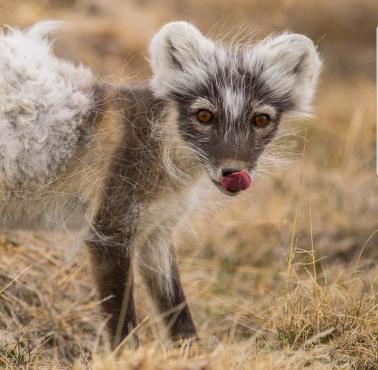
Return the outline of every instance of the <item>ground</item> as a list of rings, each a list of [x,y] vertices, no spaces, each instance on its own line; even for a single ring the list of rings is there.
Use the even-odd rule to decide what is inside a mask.
[[[176,243],[184,286],[201,338],[198,343],[178,348],[168,344],[142,285],[137,281],[137,302],[140,324],[137,329],[143,345],[136,351],[127,340],[115,353],[109,351],[104,330],[105,319],[101,312],[85,249],[74,235],[43,235],[9,232],[0,236],[0,367],[11,369],[52,369],[73,368],[158,370],[296,369],[378,369],[378,224],[375,216],[378,210],[378,188],[375,170],[375,133],[374,34],[378,3],[369,0],[307,1],[202,1],[40,0],[0,0],[0,24],[23,27],[43,19],[61,19],[70,23],[68,30],[57,35],[55,49],[58,54],[90,66],[100,78],[123,82],[145,79],[150,73],[146,59],[147,40],[168,20],[185,19],[194,22],[205,32],[231,39],[244,40],[287,29],[307,34],[316,41],[325,64],[316,104],[316,117],[308,122],[297,122],[294,127],[302,127],[289,156],[297,158],[288,165],[278,165],[256,181],[252,190],[224,208],[210,214],[193,215],[190,230],[184,228],[177,233]]]

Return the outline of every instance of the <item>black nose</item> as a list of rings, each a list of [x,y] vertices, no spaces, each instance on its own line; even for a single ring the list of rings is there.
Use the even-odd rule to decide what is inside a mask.
[[[223,168],[222,171],[222,176],[227,176],[231,174],[236,172],[240,172],[240,169],[234,168]]]

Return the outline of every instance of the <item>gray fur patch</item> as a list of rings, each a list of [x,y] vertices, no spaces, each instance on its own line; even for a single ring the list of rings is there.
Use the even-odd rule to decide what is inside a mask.
[[[88,116],[93,104],[91,93],[93,78],[90,72],[82,67],[76,67],[70,63],[57,59],[52,53],[46,34],[55,26],[42,23],[25,32],[14,30],[0,36],[0,184],[8,189],[27,190],[35,189],[53,180],[75,156],[83,137],[88,136]]]

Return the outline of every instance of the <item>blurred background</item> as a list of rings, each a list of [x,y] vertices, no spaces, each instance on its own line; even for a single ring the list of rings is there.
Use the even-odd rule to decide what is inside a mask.
[[[229,338],[263,351],[302,348],[317,333],[326,333],[319,342],[331,362],[372,369],[378,367],[377,338],[378,186],[375,171],[375,30],[378,23],[378,2],[373,0],[281,0],[139,0],[0,0],[0,24],[24,28],[44,19],[63,20],[69,24],[68,29],[57,33],[54,49],[59,56],[87,65],[101,78],[118,83],[134,83],[150,76],[146,50],[153,34],[167,21],[184,20],[192,22],[204,33],[228,42],[235,39],[244,42],[262,38],[273,32],[291,31],[305,34],[314,40],[323,58],[324,67],[315,104],[316,118],[308,123],[302,122],[303,134],[297,139],[296,160],[290,167],[276,168],[270,175],[259,178],[250,194],[211,215],[196,217],[190,232],[178,232],[177,243],[186,293],[200,331],[211,352],[216,343],[229,343]],[[87,358],[104,348],[102,336],[103,321],[86,260],[70,254],[67,239],[19,233],[8,233],[1,236],[0,252],[0,332],[5,340],[0,345],[0,363],[20,366],[37,360],[44,364],[69,364],[79,357]],[[137,300],[141,316],[155,317],[141,292]],[[151,320],[140,329],[146,338],[160,338]],[[364,317],[358,309],[364,306],[368,313]]]

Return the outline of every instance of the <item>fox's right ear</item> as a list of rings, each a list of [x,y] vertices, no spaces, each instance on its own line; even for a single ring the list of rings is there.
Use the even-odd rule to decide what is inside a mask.
[[[153,74],[151,82],[154,93],[160,97],[166,97],[171,93],[185,87],[193,85],[194,80],[200,80],[205,77],[202,66],[215,48],[214,43],[205,37],[192,24],[183,21],[167,23],[153,38],[150,45],[150,58]]]

